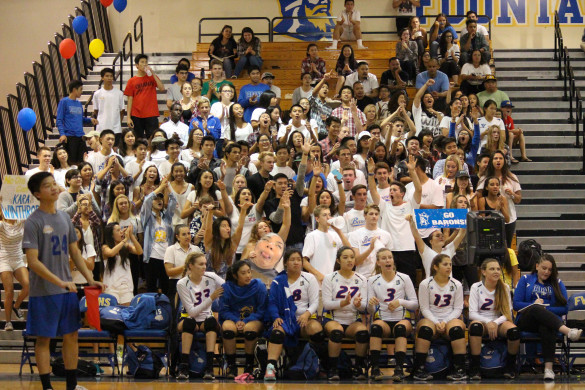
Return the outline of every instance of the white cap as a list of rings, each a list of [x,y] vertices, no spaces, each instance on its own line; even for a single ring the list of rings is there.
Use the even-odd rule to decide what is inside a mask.
[[[365,131],[361,131],[363,132],[360,132],[357,138],[358,141],[365,136],[369,137],[370,138],[372,137],[370,133],[371,132]]]

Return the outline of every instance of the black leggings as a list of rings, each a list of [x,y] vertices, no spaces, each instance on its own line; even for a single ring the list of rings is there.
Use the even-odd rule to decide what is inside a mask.
[[[411,279],[412,283],[416,286],[416,272],[417,266],[415,254],[415,251],[392,251],[393,256],[397,271],[407,274]]]
[[[516,221],[513,222],[505,225],[506,243],[508,248],[511,248],[513,238],[515,231],[516,225]]]
[[[453,277],[462,283],[463,283],[464,278],[467,282],[469,289],[475,283],[479,281],[478,272],[478,267],[471,264],[460,266],[453,266],[452,269]]]
[[[163,294],[167,295],[169,287],[169,278],[166,273],[163,260],[154,258],[150,258],[148,263],[146,263],[146,270],[147,288],[148,292],[157,292],[157,288],[160,288]]]
[[[517,326],[520,331],[532,332],[539,333],[541,340],[543,357],[545,362],[553,362],[554,360],[556,340],[558,331],[563,324],[562,320],[552,312],[548,311],[545,307],[539,305],[535,305],[522,312],[518,321]]]

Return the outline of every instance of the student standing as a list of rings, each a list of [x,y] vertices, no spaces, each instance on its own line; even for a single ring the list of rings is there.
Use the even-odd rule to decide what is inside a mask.
[[[40,201],[40,206],[25,222],[23,245],[31,273],[30,278],[30,294],[26,329],[28,334],[36,336],[35,355],[43,390],[52,389],[50,378],[50,352],[49,345],[52,338],[63,337],[63,353],[66,375],[66,390],[74,390],[77,385],[76,373],[78,358],[77,332],[79,328],[80,316],[76,285],[72,281],[69,269],[69,259],[70,255],[75,264],[90,286],[104,287],[102,283],[94,281],[92,273],[88,270],[76,243],[77,235],[69,217],[66,213],[56,210],[56,205],[59,189],[52,175],[46,172],[41,172],[32,176],[28,183],[29,192]]]
[[[94,107],[93,118],[97,119],[98,123],[96,130],[100,132],[106,129],[112,129],[116,135],[116,144],[122,136],[121,122],[125,114],[124,103],[124,96],[121,90],[113,87],[114,75],[113,69],[109,68],[104,68],[100,73],[102,83],[102,87],[94,93],[93,99]]]

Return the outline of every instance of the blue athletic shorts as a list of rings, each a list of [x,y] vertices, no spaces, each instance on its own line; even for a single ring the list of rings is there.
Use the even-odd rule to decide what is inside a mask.
[[[53,338],[62,336],[77,331],[80,327],[80,316],[79,303],[76,293],[65,293],[48,296],[29,297],[26,331],[28,335]]]

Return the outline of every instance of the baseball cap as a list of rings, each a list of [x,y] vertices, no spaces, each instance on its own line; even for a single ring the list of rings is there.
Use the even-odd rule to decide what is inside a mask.
[[[503,100],[501,103],[501,108],[514,108],[514,106],[513,106],[511,101],[509,100]]]
[[[162,193],[158,193],[157,192],[156,197],[160,198],[164,198],[164,194],[161,192]]]
[[[275,79],[275,76],[270,72],[264,72],[261,77],[261,79],[270,78]]]
[[[491,81],[497,81],[497,78],[495,76],[491,75],[487,75],[484,80],[484,82]]]
[[[459,170],[456,174],[456,178],[466,177],[468,178],[470,177],[469,173],[464,170]]]
[[[163,143],[167,141],[168,140],[161,136],[155,136],[151,141],[151,143]]]
[[[363,137],[367,137],[371,138],[371,136],[370,132],[367,131],[363,131],[359,133],[358,138],[357,136],[358,141],[362,139]]]
[[[91,131],[87,133],[82,137],[87,140],[93,137],[100,137],[100,132],[99,132],[95,130],[91,130]]]

